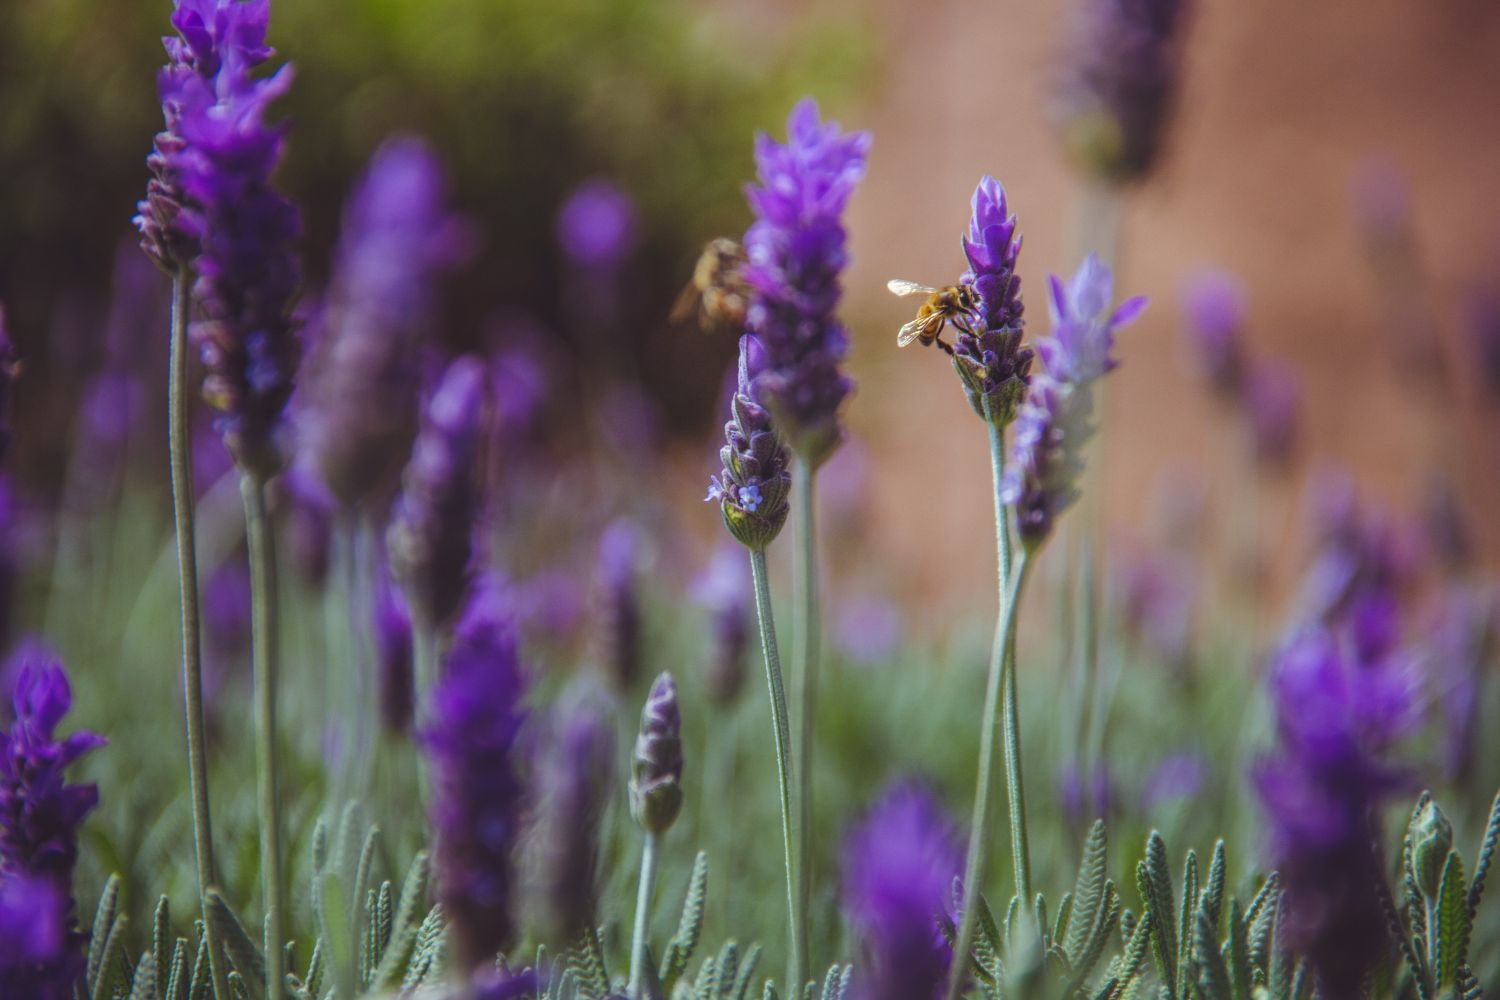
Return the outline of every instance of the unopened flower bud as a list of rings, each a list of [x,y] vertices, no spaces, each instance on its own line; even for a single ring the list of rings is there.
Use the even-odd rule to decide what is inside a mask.
[[[1450,821],[1430,798],[1424,804],[1413,819],[1410,830],[1410,837],[1412,844],[1412,863],[1419,889],[1428,899],[1435,900],[1438,895],[1443,869],[1452,848],[1453,833]]]
[[[676,684],[670,673],[664,671],[654,682],[643,709],[640,730],[634,747],[630,788],[630,806],[633,817],[649,834],[660,835],[669,829],[680,811],[683,796],[681,784],[683,761],[680,732],[681,723]]]

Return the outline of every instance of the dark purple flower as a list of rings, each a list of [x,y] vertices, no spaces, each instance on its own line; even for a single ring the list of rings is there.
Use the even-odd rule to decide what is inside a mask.
[[[1296,442],[1300,404],[1300,387],[1295,370],[1286,364],[1268,362],[1257,365],[1251,372],[1245,386],[1245,404],[1250,425],[1256,458],[1267,466],[1284,466],[1291,458]]]
[[[517,346],[498,352],[491,357],[491,382],[495,411],[496,443],[503,446],[511,445],[529,434],[546,401],[549,389],[549,377],[545,367],[535,351],[526,346]]]
[[[475,518],[479,508],[476,465],[480,455],[486,396],[486,374],[481,360],[465,355],[450,363],[426,408],[425,417],[403,477],[402,490],[386,537],[392,573],[402,586],[419,627],[440,627],[459,610],[467,586]]]
[[[49,880],[17,875],[0,874],[0,995],[28,1000],[71,1000],[84,968],[77,935],[70,928],[71,898]]]
[[[7,329],[3,304],[0,304],[0,461],[3,461],[8,452],[11,438],[11,414],[14,382],[19,370],[19,362]]]
[[[856,963],[856,996],[863,1000],[929,1000],[941,992],[953,954],[938,927],[954,880],[963,870],[963,853],[948,816],[932,793],[922,784],[907,782],[891,788],[846,839],[842,851],[843,907],[861,940],[863,963]]]
[[[1064,137],[1072,152],[1086,169],[1116,183],[1133,181],[1148,176],[1158,159],[1175,101],[1180,73],[1181,39],[1189,17],[1188,0],[1084,0],[1061,100]]]
[[[1194,799],[1210,776],[1209,764],[1201,754],[1194,752],[1177,752],[1164,757],[1152,770],[1147,777],[1141,792],[1141,809],[1143,815],[1153,816],[1158,809],[1171,802]]]
[[[1218,395],[1226,399],[1236,399],[1243,388],[1245,363],[1243,342],[1246,309],[1244,288],[1232,275],[1221,271],[1205,271],[1195,276],[1185,289],[1183,303],[1187,349],[1194,365]]]
[[[526,716],[522,702],[526,685],[511,624],[483,588],[478,588],[458,625],[444,664],[444,675],[433,691],[430,718],[422,738],[432,768],[431,824],[436,833],[435,868],[438,897],[448,917],[461,968],[471,970],[493,962],[498,952],[512,942],[516,928],[513,913],[514,861],[526,793],[516,767],[518,744]]]
[[[1324,996],[1340,1000],[1359,996],[1362,980],[1379,958],[1386,937],[1376,880],[1384,876],[1371,833],[1378,828],[1378,810],[1389,795],[1405,786],[1405,776],[1386,760],[1390,746],[1410,729],[1416,716],[1415,685],[1410,671],[1398,658],[1362,659],[1353,645],[1327,629],[1313,628],[1296,634],[1276,657],[1269,678],[1276,715],[1278,744],[1275,754],[1256,765],[1253,774],[1270,829],[1271,851],[1285,890],[1286,928],[1294,947],[1307,958]]]
[[[557,224],[557,238],[564,251],[577,264],[584,267],[606,269],[616,266],[633,250],[636,240],[637,220],[633,201],[611,181],[601,178],[584,182],[569,196],[558,213]]]
[[[598,549],[597,570],[601,601],[600,615],[608,676],[621,688],[630,688],[639,674],[641,665],[642,623],[637,581],[640,540],[634,527],[622,519],[608,526],[601,537]]]
[[[791,448],[814,468],[827,458],[839,444],[838,408],[854,384],[839,368],[848,348],[848,333],[834,315],[841,294],[839,277],[847,262],[842,214],[853,189],[863,176],[871,138],[869,132],[843,133],[835,123],[822,123],[816,102],[805,98],[791,113],[785,145],[764,134],[757,135],[755,150],[759,182],[746,190],[757,220],[747,231],[743,244],[748,261],[744,274],[752,289],[746,324],[766,348],[763,363],[754,368],[754,399],[770,411]]]
[[[706,685],[710,697],[721,706],[732,705],[743,688],[746,677],[746,659],[749,649],[754,611],[749,568],[743,550],[724,542],[716,550],[706,569],[695,583],[694,596],[710,615],[710,628],[713,646],[706,672]]]
[[[535,876],[535,891],[552,941],[566,947],[597,925],[598,867],[600,822],[613,785],[615,735],[611,708],[598,690],[585,687],[568,693],[553,713],[552,724],[537,759],[535,785],[538,798],[532,840],[535,851],[534,863],[528,866]]]
[[[1022,240],[1014,214],[1010,214],[1002,185],[988,174],[978,184],[971,201],[972,215],[963,245],[969,268],[961,280],[979,295],[980,305],[973,329],[961,329],[956,338],[954,366],[963,381],[968,398],[976,414],[1003,427],[1013,420],[1029,379],[1028,374],[1035,352],[1020,345],[1024,332],[1023,305],[1020,295],[1020,277],[1015,273]]]
[[[1049,276],[1049,309],[1053,325],[1053,335],[1038,339],[1036,348],[1048,370],[1033,379],[1016,423],[1011,457],[1000,489],[1003,502],[1015,506],[1018,532],[1024,544],[1033,549],[1047,537],[1057,516],[1074,502],[1083,467],[1082,448],[1093,432],[1093,383],[1119,365],[1112,355],[1115,329],[1136,320],[1146,305],[1144,297],[1131,298],[1109,313],[1113,297],[1113,274],[1094,254],[1090,254],[1067,284],[1055,275]]]
[[[674,822],[680,810],[683,797],[682,784],[683,758],[681,736],[681,718],[676,685],[670,673],[662,672],[654,682],[642,710],[641,721],[633,753],[629,796],[632,816],[650,835],[664,834]]]
[[[323,327],[325,334],[310,358],[307,408],[301,438],[332,494],[344,505],[356,505],[394,477],[417,422],[420,358],[427,335],[438,322],[436,288],[439,275],[468,256],[471,241],[464,222],[447,213],[441,165],[430,149],[419,139],[404,137],[388,141],[376,152],[345,207]]]
[[[791,483],[787,452],[768,413],[753,397],[752,373],[763,364],[763,350],[754,336],[746,335],[740,338],[738,389],[731,402],[731,418],[725,425],[726,443],[720,453],[723,469],[717,477],[712,477],[706,500],[718,502],[725,525],[736,540],[752,550],[765,548],[779,533],[789,512],[788,495]]]
[[[253,76],[251,71],[271,54],[263,45],[269,4],[264,0],[241,5],[233,0],[185,2],[173,19],[185,41],[168,47],[173,59],[192,63],[168,68],[160,80],[170,128],[179,147],[166,152],[167,170],[180,185],[181,205],[171,224],[196,243],[194,294],[200,314],[191,331],[206,369],[204,396],[220,413],[217,427],[237,464],[253,477],[268,479],[280,469],[281,457],[274,438],[289,396],[300,351],[290,309],[300,279],[293,245],[302,232],[297,208],[270,183],[285,146],[285,126],[269,126],[264,119],[271,103],[286,93],[293,77],[287,65],[268,77]]]
[[[1394,597],[1411,581],[1418,563],[1413,536],[1388,512],[1360,503],[1347,473],[1324,473],[1313,479],[1311,501],[1316,555],[1306,574],[1295,603],[1302,616],[1332,624],[1345,619],[1353,608],[1373,597]]]
[[[373,612],[373,627],[376,649],[378,700],[381,719],[388,732],[395,734],[405,733],[411,724],[414,713],[414,696],[413,637],[410,615],[404,598],[386,571],[382,571],[376,590]]]

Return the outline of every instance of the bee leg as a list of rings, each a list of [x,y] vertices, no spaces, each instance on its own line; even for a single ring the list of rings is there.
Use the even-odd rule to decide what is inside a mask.
[[[941,348],[949,357],[955,357],[955,352],[953,347],[938,336],[933,342],[937,346]]]

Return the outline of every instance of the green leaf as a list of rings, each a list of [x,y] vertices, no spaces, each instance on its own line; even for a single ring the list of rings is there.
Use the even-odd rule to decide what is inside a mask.
[[[1057,913],[1050,931],[1049,941],[1061,945],[1065,937],[1071,912],[1072,892],[1065,892],[1060,901]]]
[[[109,923],[109,930],[99,955],[99,962],[90,986],[91,1000],[110,1000],[117,986],[122,985],[125,977],[121,969],[124,958],[125,943],[124,935],[128,922],[127,916],[116,911]]]
[[[202,921],[196,922],[199,941],[188,994],[189,1000],[204,1000],[211,994],[211,976],[209,964],[207,942]]]
[[[1105,881],[1102,903],[1098,910],[1094,925],[1090,930],[1081,951],[1073,960],[1073,978],[1067,991],[1070,995],[1082,989],[1104,951],[1119,915],[1120,905],[1117,891],[1112,880]]]
[[[730,940],[722,947],[717,960],[717,990],[715,996],[721,995],[732,988],[738,970],[739,954],[737,942]]]
[[[153,917],[152,957],[154,973],[158,979],[163,979],[169,972],[172,958],[171,951],[174,946],[174,938],[171,931],[170,910],[168,898],[163,894],[159,899]],[[164,998],[167,992],[165,980],[157,983],[157,995]]]
[[[1190,989],[1191,960],[1193,955],[1195,936],[1193,927],[1199,888],[1199,873],[1196,852],[1190,848],[1185,858],[1182,889],[1178,912],[1178,956],[1177,963],[1178,973],[1177,996],[1187,997]]]
[[[732,1000],[749,1000],[748,994],[752,978],[759,963],[762,952],[761,946],[757,943],[748,950],[740,966],[737,978],[730,991],[726,995]]]
[[[1404,830],[1402,844],[1402,869],[1407,911],[1415,938],[1425,938],[1428,932],[1425,915],[1425,901],[1421,893],[1415,870],[1415,847],[1412,832],[1420,813],[1431,800],[1430,792],[1423,791],[1419,797]]]
[[[1216,935],[1219,931],[1222,916],[1226,874],[1226,856],[1224,840],[1216,841],[1206,882],[1200,899],[1200,903],[1209,917]]]
[[[712,1000],[718,994],[717,962],[713,956],[709,956],[704,959],[694,984],[694,996],[700,1000]]]
[[[383,954],[370,984],[372,990],[389,990],[401,982],[410,962],[417,935],[419,919],[426,898],[430,869],[427,852],[417,853],[409,866]]]
[[[822,1000],[838,1000],[842,968],[839,964],[834,964],[828,971],[824,979],[821,995]]]
[[[591,1000],[605,997],[609,990],[609,978],[603,950],[601,930],[593,928],[584,933],[583,942],[580,948],[580,959],[583,963],[579,968],[580,987]]]
[[[445,934],[445,922],[440,904],[435,904],[429,911],[419,927],[414,941],[412,958],[403,981],[401,992],[405,993],[421,985],[437,963]]]
[[[314,949],[309,961],[305,984],[310,995],[314,997],[321,997],[324,976],[326,971],[326,965],[321,939],[314,944]]]
[[[1235,1000],[1236,996],[1228,967],[1221,952],[1217,932],[1211,915],[1205,906],[1197,911],[1195,926],[1197,977],[1198,988],[1203,1000]],[[1232,914],[1237,913],[1237,909],[1232,909]]]
[[[1097,920],[1097,915],[1103,899],[1107,859],[1107,835],[1103,820],[1096,820],[1091,827],[1085,841],[1072,897],[1072,912],[1066,937],[1065,950],[1071,959],[1075,959],[1085,947],[1087,937]]]
[[[178,937],[172,954],[164,996],[166,1000],[187,1000],[189,986],[188,953],[188,941]]]
[[[1467,889],[1463,861],[1457,850],[1450,850],[1442,871],[1437,903],[1436,984],[1439,988],[1456,982],[1460,970],[1466,962],[1471,928],[1467,904]]]
[[[779,994],[773,981],[767,980],[764,985],[762,996],[762,1000],[780,1000]]]
[[[326,948],[328,965],[332,972],[334,985],[339,997],[356,997],[356,972],[357,950],[348,911],[344,903],[346,897],[344,883],[335,866],[321,872],[316,881],[315,909],[320,931],[320,937]]]
[[[1115,989],[1111,996],[1116,998],[1124,996],[1144,965],[1147,951],[1155,934],[1156,916],[1148,909],[1141,917],[1130,938],[1130,942],[1121,962]]]
[[[1249,938],[1249,928],[1244,918],[1237,898],[1232,898],[1229,907],[1228,938],[1225,949],[1233,1000],[1250,1000],[1254,980],[1251,964],[1251,946]]]
[[[1468,892],[1467,904],[1471,921],[1473,920],[1482,897],[1487,875],[1500,840],[1500,792],[1497,793],[1493,802],[1480,850],[1477,856],[1474,878]]]
[[[205,914],[215,931],[233,968],[240,973],[251,1000],[262,1000],[265,977],[265,966],[263,956],[219,892],[215,889],[209,889],[205,896]]]
[[[1483,1000],[1483,990],[1473,970],[1465,964],[1460,971],[1455,984],[1454,992],[1456,1000]]]
[[[1161,982],[1166,988],[1169,1000],[1177,1000],[1176,985],[1178,981],[1175,907],[1164,841],[1158,832],[1153,831],[1148,840],[1145,858],[1137,865],[1137,885],[1152,917],[1152,943]]]
[[[699,851],[695,859],[677,929],[666,947],[658,976],[664,991],[669,994],[686,969],[698,944],[702,926],[707,889],[708,861],[706,852]]]
[[[1247,914],[1249,959],[1253,969],[1265,970],[1273,944],[1274,929],[1280,916],[1280,898],[1279,885],[1254,913],[1253,920]]]
[[[118,910],[121,881],[118,875],[111,874],[107,880],[97,905],[95,918],[92,927],[86,966],[86,981],[91,987],[99,977],[99,971],[103,965],[104,953]]]
[[[161,1000],[162,993],[159,989],[156,964],[153,951],[147,951],[142,956],[137,965],[131,981],[129,1000]]]

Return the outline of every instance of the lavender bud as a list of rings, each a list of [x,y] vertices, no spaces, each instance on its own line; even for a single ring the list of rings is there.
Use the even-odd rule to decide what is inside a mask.
[[[767,411],[752,398],[752,371],[761,364],[762,350],[754,336],[741,336],[737,391],[731,400],[731,418],[725,426],[726,445],[721,449],[722,472],[711,480],[706,501],[718,501],[726,528],[737,541],[753,550],[765,548],[779,533],[789,512],[788,496],[791,483],[787,454]]]
[[[592,269],[609,270],[618,267],[634,248],[637,234],[637,219],[634,205],[630,198],[608,179],[593,179],[579,186],[564,203],[557,217],[557,238],[565,253],[579,266]]]
[[[471,970],[493,961],[497,953],[512,942],[515,931],[512,902],[515,868],[512,856],[517,845],[525,794],[518,772],[517,748],[526,716],[523,703],[526,685],[512,629],[486,593],[476,593],[458,624],[442,678],[432,694],[431,722],[421,737],[432,768],[433,793],[430,816],[436,839],[435,868],[438,897],[448,918],[461,967]]]
[[[1190,12],[1188,0],[1083,0],[1077,35],[1061,96],[1062,128],[1067,147],[1085,170],[1118,184],[1138,180],[1149,174],[1157,162],[1176,97],[1181,69],[1180,48]]]
[[[597,567],[602,599],[601,615],[608,675],[621,689],[628,689],[639,675],[641,666],[641,611],[637,586],[638,538],[634,527],[623,521],[617,521],[607,528],[600,539]]]
[[[1300,402],[1300,389],[1295,371],[1285,364],[1268,362],[1258,366],[1252,371],[1245,388],[1245,402],[1251,427],[1256,459],[1268,466],[1285,466],[1291,459],[1296,443]]]
[[[683,761],[680,732],[681,722],[676,685],[670,673],[662,672],[654,683],[643,708],[640,728],[634,749],[629,794],[632,816],[649,834],[662,835],[671,827],[681,808],[683,796],[681,784]]]
[[[962,244],[970,267],[961,280],[977,292],[981,301],[978,317],[972,329],[961,329],[956,339],[953,363],[976,414],[1001,428],[1012,422],[1028,383],[1034,352],[1020,343],[1024,333],[1023,305],[1020,296],[1020,277],[1015,273],[1022,240],[1013,214],[1009,212],[1003,187],[992,177],[984,176],[973,194],[971,222]]]
[[[598,861],[600,822],[609,797],[614,769],[614,736],[611,710],[598,690],[584,689],[569,693],[554,714],[552,726],[537,762],[536,786],[539,799],[532,833],[534,886],[552,940],[564,945],[596,926]]]
[[[1438,898],[1442,871],[1453,845],[1453,831],[1449,820],[1430,797],[1413,818],[1410,829],[1412,844],[1412,862],[1418,886],[1427,899],[1435,903]]]
[[[858,964],[856,996],[863,1000],[928,1000],[939,995],[952,959],[952,949],[939,931],[938,918],[944,912],[950,886],[963,869],[963,850],[939,802],[924,786],[911,782],[890,789],[846,839],[843,848],[843,904],[851,922],[859,931],[864,962]]]
[[[420,626],[437,628],[450,620],[460,607],[467,586],[475,516],[479,506],[475,465],[479,456],[484,416],[486,374],[482,363],[471,355],[452,361],[427,406],[424,421],[403,477],[403,488],[395,506],[387,536],[390,565]]]
[[[753,367],[754,399],[771,412],[791,448],[815,468],[836,449],[841,437],[837,410],[854,385],[839,367],[849,347],[847,332],[834,315],[841,293],[839,277],[847,263],[846,236],[841,219],[847,200],[863,175],[871,138],[869,132],[843,133],[835,123],[822,123],[816,102],[808,98],[797,105],[788,121],[788,141],[782,145],[763,133],[757,137],[755,150],[759,185],[748,188],[747,197],[757,217],[743,240],[748,262],[743,274],[753,290],[747,313],[747,327],[765,347],[764,363]]]

